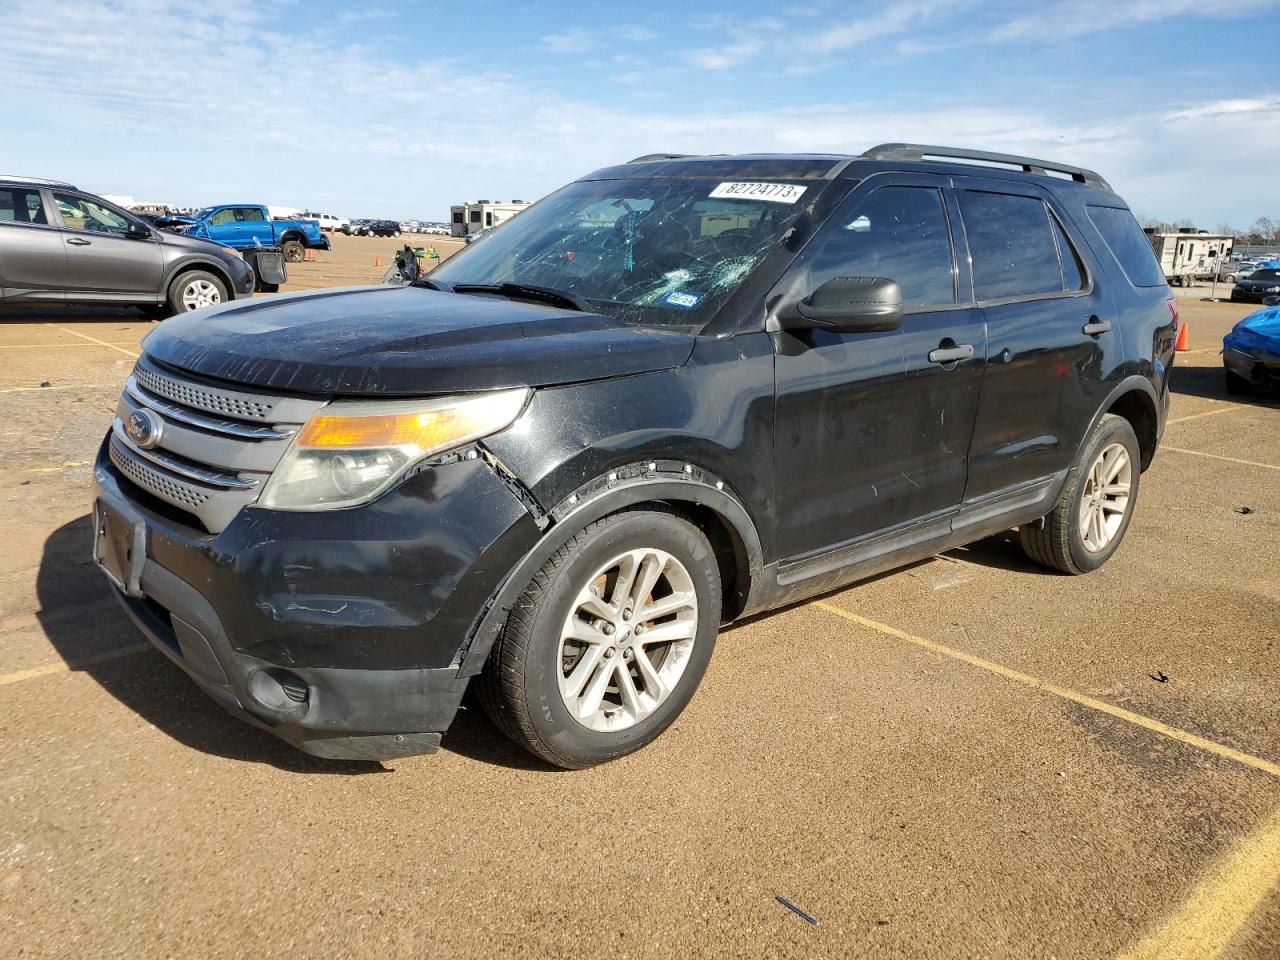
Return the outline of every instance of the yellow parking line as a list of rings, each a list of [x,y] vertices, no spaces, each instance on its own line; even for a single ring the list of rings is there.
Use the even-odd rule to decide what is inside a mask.
[[[1205,873],[1182,906],[1167,918],[1161,926],[1132,949],[1120,955],[1119,960],[1212,960],[1220,957],[1253,911],[1280,883],[1280,810],[1258,829],[1234,846]]]
[[[98,346],[98,343],[72,343],[61,342],[57,343],[33,344],[0,344],[0,349],[60,349],[68,347],[79,347]]]
[[[118,648],[77,661],[74,665],[63,662],[53,663],[12,673],[0,675],[0,685],[8,685],[55,674],[75,671],[91,666],[150,649],[151,644],[144,642]]]
[[[905,641],[930,651],[965,663],[1111,716],[1188,745],[1280,778],[1280,765],[1245,753],[1102,701],[999,664],[906,632],[877,621],[864,617],[825,601],[815,601],[814,605],[827,612],[870,629]]]
[[[1161,444],[1160,449],[1185,454],[1209,458],[1222,461],[1274,470],[1280,470],[1280,465],[1266,463],[1213,454],[1209,453]]]
[[[1240,411],[1249,408],[1245,405],[1232,405],[1195,414],[1174,418],[1167,421],[1167,425],[1171,425],[1186,422],[1192,420]]]
[[[122,353],[135,359],[139,357],[138,353],[127,350],[121,347],[75,331],[62,327],[55,327],[55,328],[72,335]]]
[[[36,467],[26,468],[25,472],[44,473],[49,473],[60,472],[67,469],[91,465],[93,461],[87,460],[82,461],[77,461],[65,462],[59,466],[53,467]]]

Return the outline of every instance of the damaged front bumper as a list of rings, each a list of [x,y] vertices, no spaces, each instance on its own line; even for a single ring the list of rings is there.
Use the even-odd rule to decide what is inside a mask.
[[[245,508],[223,532],[210,536],[183,524],[183,516],[131,485],[101,453],[95,467],[94,556],[132,620],[151,642],[226,710],[315,756],[348,759],[385,759],[434,751],[454,716],[469,679],[458,675],[466,640],[492,593],[538,538],[538,528],[522,503],[480,458],[426,468],[371,505],[349,510],[296,513]]]

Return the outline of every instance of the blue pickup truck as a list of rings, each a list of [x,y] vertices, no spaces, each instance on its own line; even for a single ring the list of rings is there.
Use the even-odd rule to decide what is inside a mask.
[[[238,249],[279,246],[287,262],[298,262],[304,260],[306,248],[329,250],[331,245],[316,220],[272,220],[266,206],[253,204],[222,204],[201,209],[181,231],[187,234],[207,239]]]

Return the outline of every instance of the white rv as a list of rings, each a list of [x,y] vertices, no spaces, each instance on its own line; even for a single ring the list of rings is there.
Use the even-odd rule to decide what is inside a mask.
[[[1211,280],[1220,265],[1230,256],[1235,238],[1229,235],[1213,234],[1191,228],[1182,228],[1175,232],[1161,233],[1148,229],[1147,234],[1168,282],[1175,285],[1187,285],[1196,280]]]

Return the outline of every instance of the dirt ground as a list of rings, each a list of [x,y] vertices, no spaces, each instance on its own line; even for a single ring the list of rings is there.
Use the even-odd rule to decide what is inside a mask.
[[[585,773],[550,771],[508,744],[468,705],[436,755],[381,764],[315,761],[225,715],[131,628],[88,558],[89,464],[149,323],[133,310],[8,310],[0,325],[0,635],[0,957],[653,957],[724,956],[1046,958],[1277,958],[1280,949],[1280,411],[1274,403],[1227,399],[1218,354],[1223,333],[1250,307],[1204,303],[1200,288],[1179,293],[1194,349],[1178,356],[1170,423],[1124,545],[1101,573],[1072,579],[1030,565],[1007,534],[724,631],[700,693],[670,732],[639,754]],[[398,242],[340,237],[316,262],[291,265],[288,290],[377,280]],[[812,925],[775,898],[785,897],[818,921]]]

